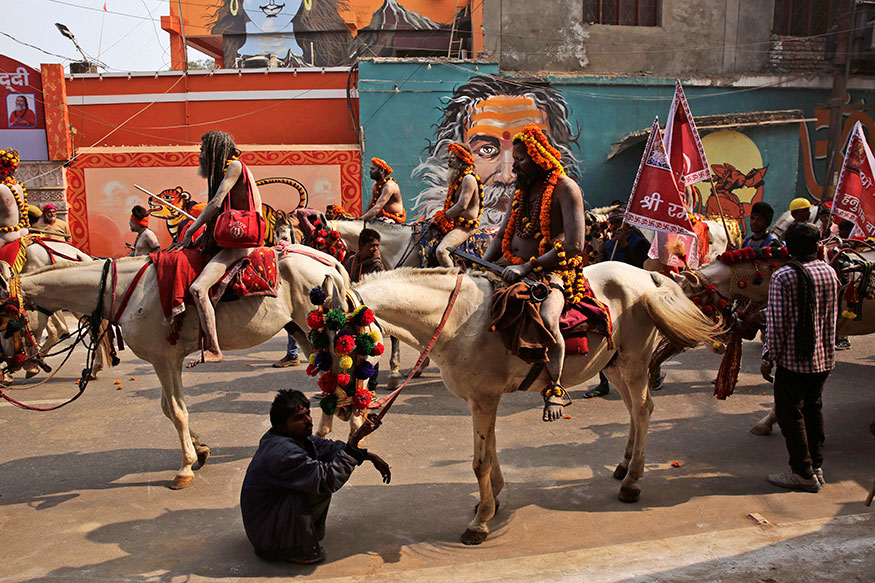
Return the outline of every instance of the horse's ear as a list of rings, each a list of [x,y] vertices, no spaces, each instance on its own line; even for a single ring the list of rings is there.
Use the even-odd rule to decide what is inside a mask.
[[[703,286],[701,281],[696,273],[689,271],[682,271],[679,273],[672,273],[671,276],[685,291],[689,290],[696,291],[702,288]]]
[[[334,280],[330,275],[326,274],[323,280],[321,287],[327,299],[329,309],[333,307],[342,307],[342,299],[340,296],[340,292],[335,284]]]

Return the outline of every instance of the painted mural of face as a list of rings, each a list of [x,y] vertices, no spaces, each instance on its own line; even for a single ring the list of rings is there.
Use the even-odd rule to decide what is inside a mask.
[[[515,177],[513,169],[513,136],[518,133],[529,123],[533,123],[548,133],[550,138],[562,154],[563,165],[573,180],[577,178],[577,161],[572,149],[579,136],[569,118],[570,111],[562,95],[551,87],[538,84],[527,84],[495,75],[473,77],[455,89],[452,96],[444,99],[443,118],[439,123],[426,157],[414,169],[412,178],[424,186],[414,201],[416,215],[429,217],[442,207],[448,184],[448,158],[445,152],[448,142],[459,141],[469,146],[474,156],[476,170],[484,185],[484,200],[481,224],[486,227],[497,227],[504,218],[515,190]]]
[[[301,0],[292,0],[282,3],[278,3],[274,0],[244,0],[243,9],[248,19],[246,26],[247,39],[245,43],[238,53],[242,55],[274,55],[283,59],[289,51],[296,55],[301,55],[302,51],[295,38],[292,24],[292,20],[301,6]]]

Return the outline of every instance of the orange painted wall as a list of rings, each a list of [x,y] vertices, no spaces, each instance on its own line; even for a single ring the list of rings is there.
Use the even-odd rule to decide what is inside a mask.
[[[184,145],[197,144],[201,135],[207,131],[218,129],[231,133],[239,144],[301,145],[356,144],[356,135],[351,126],[346,96],[348,70],[343,67],[325,70],[294,71],[290,70],[250,71],[222,71],[211,75],[206,72],[164,72],[159,74],[117,75],[83,75],[67,80],[67,96],[74,148],[97,146]],[[189,101],[161,102],[170,98],[182,99],[187,93]],[[93,103],[97,101],[135,101],[130,103]],[[353,94],[352,107],[358,108],[357,94]],[[295,92],[297,96],[286,94],[277,96],[276,91]],[[261,98],[259,92],[269,92]]]

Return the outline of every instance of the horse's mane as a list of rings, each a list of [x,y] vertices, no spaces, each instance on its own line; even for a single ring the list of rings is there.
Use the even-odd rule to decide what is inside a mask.
[[[85,266],[89,266],[93,264],[102,264],[106,258],[97,258],[91,262],[69,261],[59,262],[52,265],[48,265],[31,272],[22,275],[27,276],[31,276],[45,273],[57,270]],[[124,257],[116,259],[119,264],[124,263],[141,262],[149,257],[145,256],[137,256],[135,257]]]
[[[443,267],[429,268],[405,267],[400,267],[394,269],[369,273],[362,276],[359,283],[364,283],[375,279],[379,279],[387,277],[409,277],[422,276],[445,275],[451,274],[455,275],[459,273],[459,268],[447,268]]]

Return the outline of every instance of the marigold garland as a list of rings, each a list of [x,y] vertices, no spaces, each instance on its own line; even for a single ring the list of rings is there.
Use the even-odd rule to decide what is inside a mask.
[[[389,174],[392,174],[393,170],[391,166],[388,165],[385,161],[381,159],[376,157],[372,157],[370,161],[377,166]]]
[[[461,227],[471,229],[475,229],[479,227],[479,220],[482,214],[484,198],[484,190],[481,178],[475,173],[473,165],[465,167],[453,183],[449,186],[442,210],[436,212],[433,218],[433,222],[442,233],[446,234],[456,227]],[[477,218],[471,219],[463,217],[457,217],[453,219],[446,217],[446,211],[450,209],[454,204],[454,196],[466,175],[474,175],[477,184],[479,201]]]
[[[447,145],[447,152],[457,158],[467,166],[475,166],[475,161],[470,151],[460,144],[454,142]]]
[[[5,184],[11,191],[19,211],[19,222],[13,226],[0,227],[0,233],[4,233],[13,232],[29,226],[28,216],[26,187],[13,176],[13,174],[20,164],[20,157],[15,151],[7,150],[0,150],[0,183]],[[19,185],[21,189],[21,195],[16,188],[15,185]]]

